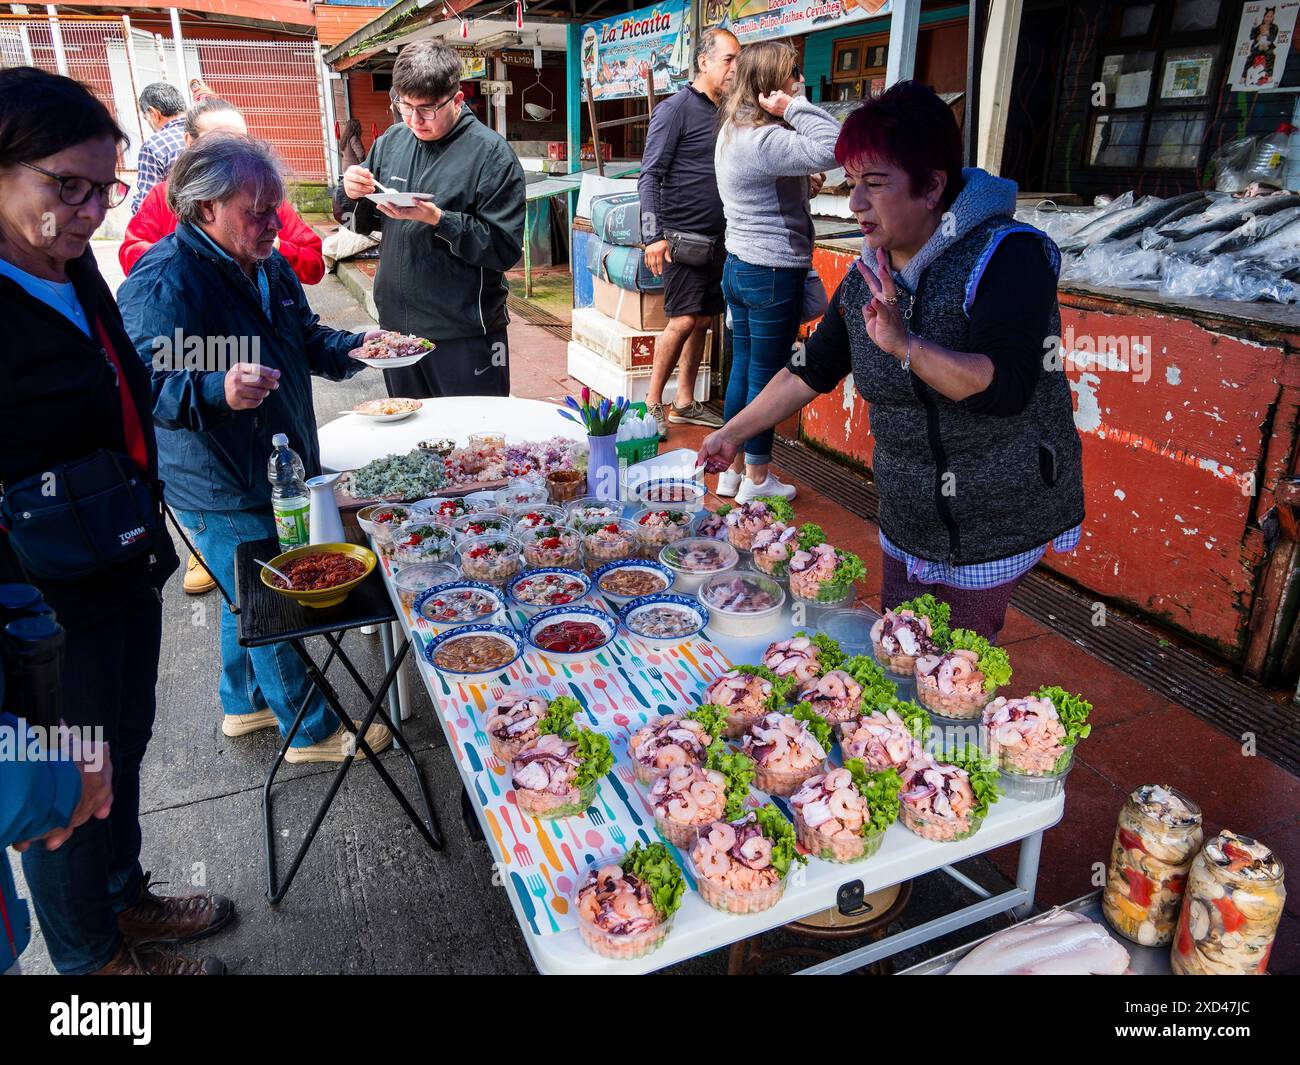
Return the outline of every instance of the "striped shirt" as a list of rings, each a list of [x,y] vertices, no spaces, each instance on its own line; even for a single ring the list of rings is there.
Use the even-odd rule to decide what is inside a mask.
[[[927,584],[940,584],[967,590],[989,589],[1007,584],[1021,577],[1036,565],[1044,555],[1049,544],[1005,558],[977,564],[959,565],[930,561],[911,555],[895,545],[881,531],[879,539],[882,550],[893,559],[905,563],[909,580]],[[1076,549],[1081,537],[1081,525],[1077,525],[1054,538],[1050,545],[1054,553],[1067,553]]]
[[[146,195],[157,184],[166,179],[175,160],[184,149],[185,115],[180,115],[168,121],[165,125],[145,139],[139,151],[137,179],[131,205],[132,216],[138,211]]]

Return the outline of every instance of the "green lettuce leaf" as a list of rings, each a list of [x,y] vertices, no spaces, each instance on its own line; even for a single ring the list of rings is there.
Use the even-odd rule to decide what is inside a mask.
[[[1078,741],[1090,735],[1091,725],[1086,722],[1093,705],[1079,694],[1072,695],[1058,686],[1043,686],[1031,694],[1033,697],[1049,699],[1055,707],[1062,725],[1066,731],[1066,735],[1062,742],[1062,746],[1073,747]]]
[[[844,660],[839,667],[850,675],[863,688],[862,703],[862,710],[865,715],[877,710],[883,711],[897,702],[897,685],[889,679],[884,670],[870,655],[854,655]]]
[[[845,658],[844,654],[838,642],[824,633],[810,633],[803,630],[796,632],[795,636],[809,639],[817,650],[819,663],[822,675],[840,667]]]
[[[538,724],[539,733],[556,735],[567,739],[572,738],[574,715],[580,711],[581,707],[577,700],[570,696],[558,696],[549,702],[546,713]]]
[[[799,528],[797,539],[798,549],[806,552],[826,542],[826,537],[822,527],[814,523],[804,523]]]
[[[620,864],[625,873],[633,874],[650,888],[653,903],[661,920],[666,920],[679,908],[685,889],[685,881],[681,871],[670,855],[665,843],[655,842],[645,846],[638,840],[623,858]]]
[[[820,601],[833,601],[843,598],[850,590],[853,582],[864,579],[867,574],[866,566],[858,555],[836,548],[836,565],[829,581],[824,584],[817,595]]]
[[[792,862],[807,863],[807,858],[798,852],[796,844],[796,834],[792,825],[770,801],[755,811],[756,819],[763,833],[773,844],[771,864],[780,878],[784,879],[788,872]]]
[[[779,677],[769,668],[762,666],[741,665],[734,667],[736,671],[747,675],[761,677],[769,681],[772,685],[772,692],[763,703],[764,708],[769,711],[782,710],[797,682],[791,677]]]
[[[894,768],[869,773],[862,759],[848,759],[844,765],[850,772],[857,787],[867,804],[869,816],[860,832],[864,837],[888,828],[897,818],[900,808],[901,778]]]
[[[930,593],[926,594],[898,604],[894,611],[907,609],[918,615],[929,618],[932,630],[931,637],[934,642],[941,647],[945,646],[949,637],[949,624],[951,609],[949,604],[939,600]]]
[[[998,786],[999,774],[995,762],[977,748],[968,744],[958,752],[950,756],[935,756],[938,761],[957,766],[967,772],[975,799],[975,805],[971,813],[973,816],[983,817],[1001,793]]]
[[[713,512],[716,516],[724,517],[734,508],[732,503],[723,503]]]
[[[707,750],[705,768],[721,772],[726,779],[725,792],[726,803],[722,820],[733,821],[743,817],[751,782],[755,774],[755,762],[743,753],[734,751],[720,740],[716,740]]]
[[[580,789],[606,775],[613,766],[614,758],[608,738],[604,735],[588,729],[580,729],[568,738],[576,742],[577,747],[574,753],[580,762],[574,784]]]
[[[780,497],[756,497],[754,501],[765,505],[768,511],[774,519],[788,525],[792,524],[794,519],[794,510],[789,501]]]
[[[980,656],[977,665],[984,678],[983,686],[986,692],[991,692],[1007,684],[1011,679],[1012,671],[1007,653],[1004,649],[990,645],[987,639],[970,630],[959,628],[950,631],[944,650],[966,649]]]
[[[914,702],[908,701],[897,701],[890,709],[894,710],[905,722],[909,731],[917,741],[924,746],[929,738],[932,726],[929,712],[923,707]]]
[[[809,732],[813,735],[824,750],[829,752],[831,746],[833,732],[831,724],[813,710],[809,702],[805,701],[795,705],[790,712],[794,718],[806,723]]]
[[[727,713],[725,709],[717,704],[711,703],[705,703],[686,713],[684,717],[698,722],[714,741],[723,735]]]

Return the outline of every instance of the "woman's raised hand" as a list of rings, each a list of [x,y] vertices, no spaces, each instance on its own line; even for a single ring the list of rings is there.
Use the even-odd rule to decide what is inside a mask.
[[[908,328],[898,304],[898,293],[890,268],[887,254],[882,247],[876,250],[877,269],[875,274],[859,259],[857,268],[873,294],[873,298],[862,308],[868,334],[878,347],[900,360],[906,356]]]
[[[764,110],[775,117],[782,118],[789,106],[793,101],[793,97],[781,90],[777,90],[771,93],[759,95],[758,102]]]
[[[720,473],[729,468],[739,451],[739,445],[725,437],[725,428],[714,431],[704,438],[697,453],[696,463],[697,467],[704,467],[709,473]]]

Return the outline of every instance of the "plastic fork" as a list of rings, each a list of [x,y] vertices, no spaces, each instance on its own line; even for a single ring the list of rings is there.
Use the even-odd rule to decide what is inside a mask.
[[[588,818],[593,825],[600,826],[604,824],[604,815],[594,806],[589,806],[586,812]]]
[[[489,742],[485,732],[480,728],[476,728],[473,735],[473,741],[478,748],[485,749],[489,746]]]
[[[547,887],[541,876],[537,874],[529,874],[526,879],[529,890],[541,903],[541,909],[547,914],[554,932],[559,932],[559,927],[553,915],[551,907],[546,901],[547,893]]]
[[[611,838],[617,846],[621,848],[625,846],[626,842],[626,834],[615,824],[611,824],[609,831]]]

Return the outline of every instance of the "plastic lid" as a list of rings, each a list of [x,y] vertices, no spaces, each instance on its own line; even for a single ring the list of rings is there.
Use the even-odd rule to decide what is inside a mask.
[[[1289,135],[1294,133],[1297,131],[1297,127],[1289,123],[1284,122],[1278,126],[1276,132]]]
[[[286,434],[282,433],[278,433],[273,436],[272,444],[276,447],[288,447],[288,438]]]
[[[2,584],[0,588],[0,612],[9,612],[18,613],[29,612],[41,605],[42,597],[40,591],[34,586],[26,584]]]
[[[5,632],[20,651],[36,651],[42,643],[57,638],[61,632],[61,628],[51,615],[38,615],[33,617],[23,618],[10,622],[5,628]]]

